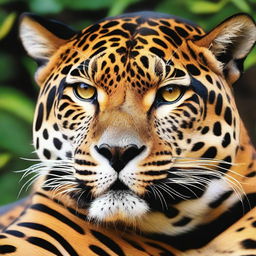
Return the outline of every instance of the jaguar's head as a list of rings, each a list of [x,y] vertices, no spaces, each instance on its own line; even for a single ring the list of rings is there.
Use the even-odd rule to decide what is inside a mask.
[[[230,169],[235,159],[240,133],[240,119],[235,105],[231,86],[240,76],[243,61],[255,42],[256,38],[255,24],[250,17],[242,14],[233,16],[222,23],[207,34],[199,27],[187,21],[173,16],[151,13],[135,13],[103,20],[79,32],[74,31],[63,24],[28,14],[22,17],[20,27],[20,37],[27,52],[37,61],[39,66],[35,78],[40,87],[40,92],[34,122],[34,143],[38,156],[42,160],[43,178],[41,185],[45,190],[52,190],[58,195],[66,194],[77,207],[87,209],[90,218],[102,221],[116,221],[133,222],[143,217],[143,223],[139,224],[143,230],[157,231],[168,220],[172,219],[178,228],[177,217],[185,203],[204,199],[203,205],[213,199],[212,193],[218,194],[230,189],[229,184]]]

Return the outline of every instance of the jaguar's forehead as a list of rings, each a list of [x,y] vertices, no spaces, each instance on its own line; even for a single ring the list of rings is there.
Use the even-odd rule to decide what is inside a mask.
[[[177,75],[182,73],[176,67],[182,67],[184,63],[190,61],[189,55],[193,50],[187,48],[186,40],[191,39],[195,39],[204,34],[202,29],[188,22],[169,15],[154,15],[147,13],[120,16],[103,20],[81,31],[72,41],[72,47],[78,56],[76,65],[73,65],[70,74],[75,75],[88,77],[95,82],[106,89],[112,91],[110,87],[114,88],[129,76],[131,86],[144,88],[152,86],[165,76]],[[136,78],[142,82],[140,85]],[[93,80],[91,78],[93,73]]]

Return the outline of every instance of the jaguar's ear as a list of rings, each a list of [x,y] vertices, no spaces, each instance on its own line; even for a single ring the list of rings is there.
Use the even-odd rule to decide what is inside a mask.
[[[57,49],[62,45],[69,39],[77,33],[69,27],[59,22],[53,20],[49,20],[33,14],[27,13],[23,13],[20,18],[20,22],[19,35],[24,46],[29,55],[37,61],[39,65],[44,65]]]
[[[256,24],[250,16],[246,14],[237,14],[227,19],[212,30],[204,36],[198,40],[194,42],[196,45],[208,48],[223,65],[223,72],[225,76],[228,83],[233,84],[240,76],[243,70],[243,63],[246,57],[255,44],[256,38]]]

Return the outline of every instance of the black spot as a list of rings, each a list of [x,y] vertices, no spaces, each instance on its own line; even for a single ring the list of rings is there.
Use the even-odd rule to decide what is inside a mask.
[[[205,144],[204,142],[197,142],[199,143],[195,143],[192,148],[192,151],[197,151],[201,149]]]
[[[209,127],[207,126],[205,126],[201,131],[202,134],[206,134],[209,130]]]
[[[51,154],[49,150],[48,149],[44,149],[43,151],[43,155],[48,159],[52,158],[51,157]]]
[[[170,206],[169,205],[167,210],[162,213],[164,213],[166,217],[170,218],[174,218],[175,217],[179,214],[179,210],[173,207]]]
[[[141,36],[154,35],[159,35],[159,33],[155,30],[145,27],[141,27],[143,28],[138,29],[138,34],[143,35]]]
[[[192,64],[187,64],[186,67],[190,74],[191,74],[195,76],[197,76],[201,74],[200,70],[194,65]]]
[[[46,105],[46,118],[48,121],[49,115],[50,114],[53,104],[56,94],[56,86],[54,86],[50,91],[47,98]]]
[[[115,61],[115,56],[112,52],[109,56],[109,58],[113,64]]]
[[[3,254],[12,253],[16,251],[16,247],[11,245],[0,245],[0,254]]]
[[[163,58],[165,55],[165,53],[161,50],[155,47],[151,47],[149,50],[153,53],[157,55],[158,57]]]
[[[62,256],[62,253],[55,247],[56,246],[46,240],[38,237],[28,237],[27,240],[28,242],[44,249],[50,252],[55,255],[60,256]]]
[[[159,29],[170,38],[179,46],[182,44],[182,41],[178,34],[173,30],[168,27],[164,26],[160,26]]]
[[[102,28],[105,28],[103,29],[108,28],[118,25],[120,23],[117,21],[111,21],[107,23],[102,26]]]
[[[256,240],[250,239],[246,239],[242,241],[241,244],[243,248],[248,249],[256,249]]]
[[[217,121],[216,123],[215,121],[213,128],[213,132],[215,136],[220,136],[221,134],[221,125],[219,121]]]
[[[158,38],[153,38],[153,42],[154,42],[164,48],[167,49],[168,47],[165,42]]]
[[[120,29],[116,29],[110,32],[105,34],[106,35],[100,36],[103,37],[107,37],[114,36],[116,35],[121,36],[125,38],[129,38],[129,34],[128,34],[122,30]]]
[[[230,144],[231,140],[230,134],[228,133],[226,133],[224,137],[222,142],[222,146],[225,148],[226,147]]]
[[[15,230],[6,230],[5,233],[8,234],[9,234],[16,237],[21,237],[19,238],[24,237],[25,237],[25,234],[19,231]]]
[[[210,75],[207,74],[206,77],[207,81],[212,84],[213,82],[213,81]]]
[[[94,245],[89,245],[90,250],[94,252],[96,254],[100,256],[110,256],[110,254],[109,254],[104,250],[98,246]]]
[[[189,35],[188,32],[181,27],[177,26],[175,26],[175,30],[177,31],[179,35],[185,38],[186,37]]]
[[[98,54],[107,49],[107,47],[103,46],[105,47],[101,47],[92,54],[90,55],[89,59],[93,57]]]
[[[38,131],[41,127],[44,114],[43,105],[44,104],[40,103],[38,110],[36,122],[35,126],[35,130]]]
[[[142,57],[140,59],[144,67],[147,68],[149,67],[149,62],[148,57],[144,56],[140,56]]]
[[[59,131],[59,127],[58,127],[57,123],[54,123],[53,127],[55,131]]]
[[[91,230],[92,235],[96,238],[102,243],[115,253],[120,256],[125,256],[124,252],[123,251],[119,245],[114,241],[110,238],[102,233],[94,230]]]
[[[214,103],[216,95],[214,91],[212,89],[209,94],[209,103],[212,104]]]
[[[54,138],[53,141],[55,147],[59,150],[60,150],[62,146],[62,142],[57,138]]]
[[[232,124],[232,116],[231,109],[228,107],[227,106],[225,110],[224,117],[225,121],[230,125]]]
[[[47,140],[49,137],[49,135],[47,129],[44,129],[43,132],[43,138]]]
[[[61,71],[62,74],[67,75],[70,70],[72,67],[72,65],[68,65],[64,67]]]
[[[137,26],[136,24],[130,23],[126,23],[121,26],[126,30],[129,31],[129,32],[131,35],[134,34],[135,30]]]
[[[219,206],[227,199],[233,194],[233,191],[227,191],[221,195],[216,199],[213,201],[209,203],[209,207],[213,208],[217,208]]]
[[[106,44],[106,40],[101,40],[103,41],[100,41],[93,46],[92,50],[93,50],[97,49],[103,45]]]
[[[216,115],[220,115],[222,110],[223,103],[223,99],[221,94],[219,94],[218,93],[217,100],[215,107],[215,111]]]
[[[231,165],[232,164],[230,164],[232,160],[231,157],[232,156],[228,156],[223,159],[224,162],[219,164],[218,167],[219,165],[219,171],[223,173],[225,173],[230,169]]]
[[[213,147],[209,147],[201,157],[204,158],[213,158],[217,155],[217,151],[216,147],[212,146]]]
[[[250,172],[250,173],[245,176],[247,177],[255,177],[256,175],[256,171],[254,171]]]
[[[183,226],[187,225],[192,219],[189,217],[183,216],[185,217],[183,217],[178,221],[172,224],[174,226],[180,227]]]

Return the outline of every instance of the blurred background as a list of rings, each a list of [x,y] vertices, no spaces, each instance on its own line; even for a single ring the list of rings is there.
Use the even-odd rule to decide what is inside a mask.
[[[128,12],[147,10],[152,10],[177,15],[191,20],[208,30],[233,14],[240,12],[245,12],[252,15],[256,21],[256,0],[214,0],[210,1],[196,0],[127,0],[13,0],[0,0],[0,205],[17,200],[19,192],[26,179],[19,181],[23,173],[14,172],[23,169],[34,163],[20,158],[34,158],[32,143],[32,125],[33,115],[38,89],[34,81],[33,76],[36,66],[34,62],[26,56],[17,35],[17,30],[19,15],[23,12],[32,12],[50,18],[54,18],[70,25],[79,30],[102,18]],[[234,86],[239,109],[255,145],[256,138],[256,47],[245,62],[245,74]],[[19,197],[26,194],[25,188]]]

